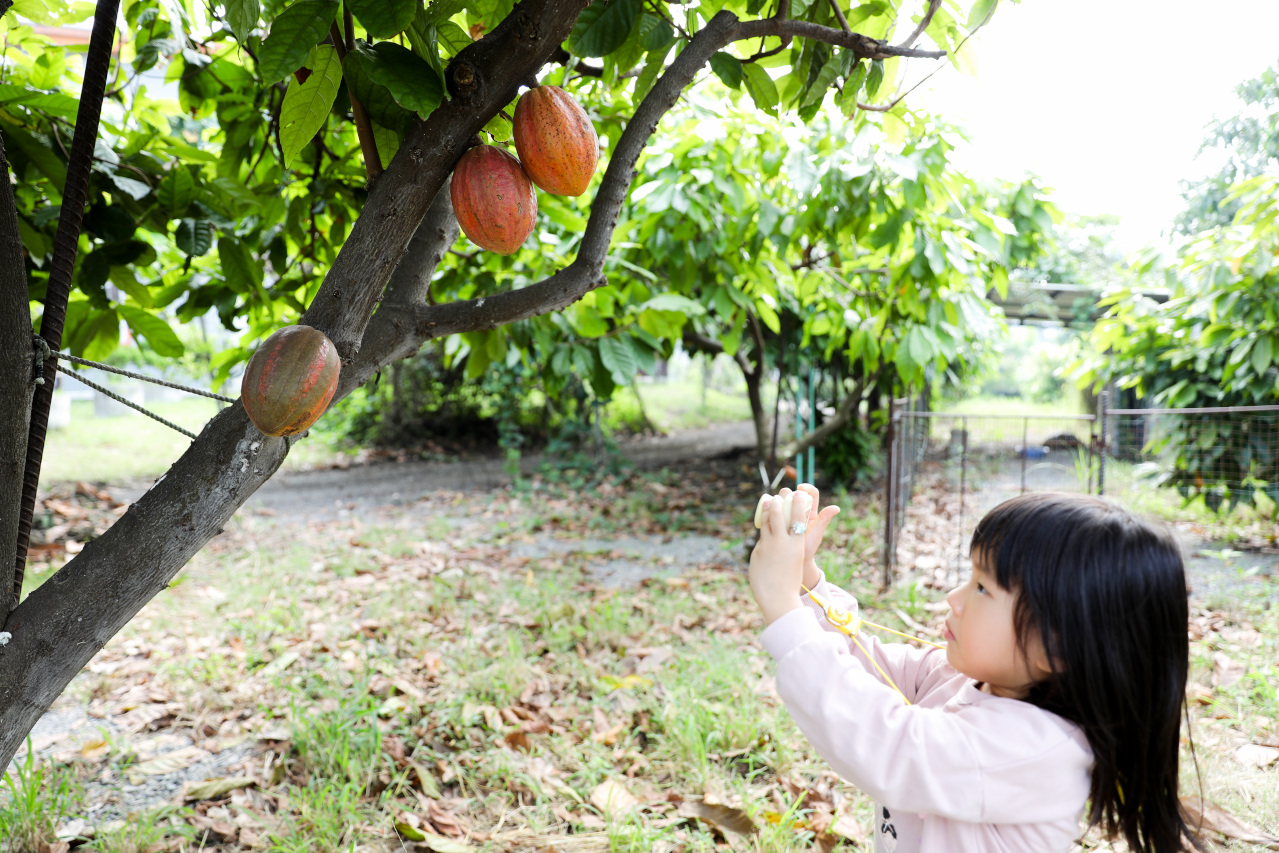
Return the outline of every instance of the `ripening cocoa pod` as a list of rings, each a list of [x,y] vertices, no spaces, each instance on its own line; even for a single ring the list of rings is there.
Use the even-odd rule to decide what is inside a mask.
[[[274,436],[289,436],[305,431],[324,413],[337,387],[340,364],[334,345],[322,332],[310,326],[292,325],[280,329],[266,339],[251,358],[242,379],[241,400],[252,422],[263,433]]]
[[[598,160],[598,137],[590,119],[580,105],[563,90],[556,86],[544,85],[530,90],[521,97],[514,111],[513,122],[514,142],[525,170],[536,185],[545,191],[556,195],[579,196],[587,189],[596,169]]]
[[[533,184],[517,159],[500,148],[488,145],[480,145],[470,149],[462,156],[454,170],[451,186],[451,197],[455,215],[462,230],[471,241],[482,248],[505,255],[513,254],[524,242],[533,230],[537,211],[536,193]]]

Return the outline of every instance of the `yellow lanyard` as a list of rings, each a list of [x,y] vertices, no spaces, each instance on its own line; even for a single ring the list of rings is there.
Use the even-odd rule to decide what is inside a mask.
[[[853,614],[837,610],[801,583],[804,592],[822,609],[828,622],[839,631],[849,637],[890,687],[899,694],[907,705],[911,704],[889,675],[884,671],[860,642],[857,635],[862,625],[881,630],[912,640],[944,649],[944,645],[920,638],[862,619],[857,619],[855,625]]]

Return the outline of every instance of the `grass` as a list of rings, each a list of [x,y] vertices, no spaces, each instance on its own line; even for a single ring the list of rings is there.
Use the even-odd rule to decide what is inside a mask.
[[[150,418],[131,412],[115,417],[95,417],[92,400],[72,401],[70,424],[64,429],[49,430],[42,466],[41,485],[45,488],[54,483],[79,481],[117,483],[125,480],[159,477],[173,464],[191,443],[188,437]],[[224,404],[206,398],[192,397],[176,402],[147,404],[147,408],[190,431],[198,433]],[[322,440],[300,441],[291,451],[285,463],[287,469],[309,468],[340,454]]]
[[[486,507],[483,518],[450,515],[451,499],[427,502],[378,519],[297,526],[253,515],[239,518],[185,569],[180,583],[150,604],[102,653],[101,662],[148,656],[150,669],[122,676],[85,674],[65,700],[104,703],[131,682],[171,692],[182,707],[177,725],[247,732],[286,729],[291,737],[247,764],[277,811],[263,815],[262,847],[272,852],[399,849],[399,837],[458,835],[474,850],[722,851],[722,828],[679,815],[680,802],[713,801],[756,827],[732,849],[787,852],[812,850],[820,807],[869,825],[870,800],[829,773],[768,687],[772,663],[756,643],[761,624],[739,566],[705,567],[622,590],[598,586],[580,555],[514,560],[508,546],[536,530],[563,538],[647,530],[747,531],[756,488],[744,471],[740,485],[669,472],[601,483],[597,491],[517,492],[467,501]],[[1279,827],[1279,801],[1269,771],[1244,767],[1233,758],[1240,744],[1273,740],[1279,711],[1279,615],[1255,601],[1228,612],[1195,612],[1193,716],[1206,797],[1267,828]],[[857,593],[869,619],[901,629],[908,618],[932,626],[940,616],[927,608],[945,593],[908,582],[878,594],[878,512],[864,496],[847,495],[826,549],[828,576]],[[612,815],[591,801],[605,783],[623,786],[640,802]],[[29,813],[75,810],[45,774]],[[192,849],[201,840],[180,837],[171,814],[145,824]],[[1222,655],[1238,665],[1238,679],[1227,683],[1215,674]],[[233,815],[254,806],[245,798],[222,806]],[[91,760],[75,760],[81,776],[99,772]],[[1183,793],[1198,792],[1189,760]],[[27,774],[57,772],[28,765]]]
[[[73,772],[66,765],[39,760],[29,748],[25,755],[15,762],[14,769],[5,775],[0,790],[0,825],[4,830],[4,840],[12,853],[24,853],[37,850],[42,842],[53,838],[56,830],[63,820],[77,810],[81,802],[82,790]]]

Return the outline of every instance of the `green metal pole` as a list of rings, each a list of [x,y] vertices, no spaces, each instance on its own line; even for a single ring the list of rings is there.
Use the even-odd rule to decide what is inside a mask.
[[[804,379],[801,373],[797,371],[796,380],[795,402],[796,406],[796,441],[802,440],[804,433],[804,423],[802,409]],[[796,475],[796,485],[804,482],[804,460],[802,451],[797,454],[795,461]]]
[[[816,429],[815,417],[815,398],[816,372],[815,368],[810,368],[808,383],[809,399],[809,407],[808,412],[809,424],[808,429],[810,433]],[[810,483],[815,481],[815,447],[809,446],[808,451],[807,471]]]

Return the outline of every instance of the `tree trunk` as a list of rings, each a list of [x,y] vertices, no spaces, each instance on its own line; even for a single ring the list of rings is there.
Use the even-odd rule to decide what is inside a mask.
[[[12,341],[15,345],[0,347],[0,484],[18,484],[16,488],[0,488],[0,625],[16,602],[13,591],[19,520],[22,502],[22,483],[26,460],[27,440],[33,395],[34,347],[25,269],[15,204],[3,143],[0,139],[0,341]]]

